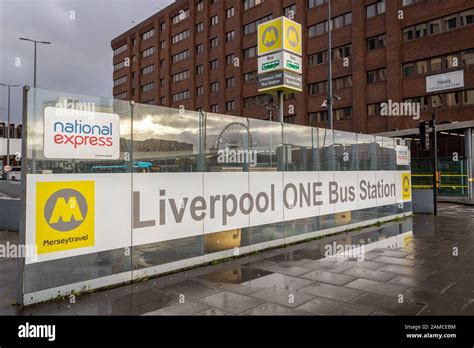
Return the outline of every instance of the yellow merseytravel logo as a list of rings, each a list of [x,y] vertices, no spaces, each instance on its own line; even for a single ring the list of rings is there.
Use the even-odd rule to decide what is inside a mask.
[[[36,241],[39,254],[68,250],[92,246],[94,245],[94,181],[73,181],[69,182],[41,182],[37,183],[36,217]]]
[[[263,23],[258,26],[258,54],[259,56],[282,50],[286,50],[297,55],[301,55],[302,51],[301,40],[301,25],[298,23],[285,17],[282,17]]]
[[[402,199],[405,200],[410,200],[411,198],[411,191],[410,174],[402,174]]]

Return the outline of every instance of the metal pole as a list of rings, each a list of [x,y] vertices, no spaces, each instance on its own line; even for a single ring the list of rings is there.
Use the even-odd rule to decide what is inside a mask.
[[[278,94],[279,104],[278,121],[281,123],[283,123],[284,119],[283,113],[284,103],[283,93],[282,91],[278,91],[277,96]]]
[[[332,83],[332,32],[331,9],[331,0],[328,0],[328,98],[327,102],[328,106],[328,115],[329,127],[332,131],[334,129],[333,122],[333,106]]]
[[[9,84],[8,89],[8,104],[7,109],[8,107],[7,118],[7,154],[6,165],[10,165],[10,120],[10,93],[11,87]],[[9,180],[9,176],[7,173],[7,177],[6,179],[7,181]]]
[[[32,87],[36,88],[37,74],[37,68],[36,70],[37,64],[37,58],[36,60],[37,52],[37,43],[38,42],[34,41],[34,86]]]
[[[437,147],[437,134],[436,130],[437,116],[437,112],[438,108],[435,107],[432,117],[433,118],[432,122],[433,150],[432,148],[433,157],[432,155],[433,161],[433,209],[433,213],[436,217],[438,208],[438,166],[437,160],[438,162],[437,155],[438,150]]]

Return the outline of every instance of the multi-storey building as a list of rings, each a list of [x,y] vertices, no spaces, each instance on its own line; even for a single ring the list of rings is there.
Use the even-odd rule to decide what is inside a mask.
[[[264,106],[272,102],[271,97],[257,92],[257,24],[283,15],[292,16],[303,25],[303,64],[304,92],[285,96],[284,122],[327,127],[327,112],[322,105],[327,96],[327,29],[327,0],[178,0],[169,6],[112,40],[114,72],[114,97],[144,103],[207,111],[267,119],[268,111]],[[334,103],[334,125],[336,129],[367,133],[374,133],[416,127],[419,121],[406,117],[385,117],[380,115],[380,104],[388,101],[421,103],[421,119],[431,118],[432,105],[440,106],[438,118],[440,122],[465,121],[474,119],[474,2],[469,0],[332,0],[333,84],[334,93],[339,97]],[[463,69],[464,87],[437,93],[426,93],[426,76]]]

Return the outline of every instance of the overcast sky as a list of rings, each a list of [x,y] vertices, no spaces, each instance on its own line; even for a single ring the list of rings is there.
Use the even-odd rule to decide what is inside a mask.
[[[27,85],[33,86],[33,43],[19,40],[20,36],[53,43],[49,45],[38,45],[37,58],[37,87],[80,94],[112,97],[112,51],[109,45],[112,39],[170,4],[174,0],[0,0],[0,83]],[[16,123],[21,122],[21,88],[13,88],[12,93],[12,120]],[[0,86],[0,109],[0,120],[6,121],[7,113],[7,88]]]

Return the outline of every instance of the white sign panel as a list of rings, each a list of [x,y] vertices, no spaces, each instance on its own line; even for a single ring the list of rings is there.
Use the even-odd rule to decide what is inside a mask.
[[[44,125],[44,154],[46,158],[63,159],[118,159],[120,154],[120,141],[119,116],[116,114],[84,111],[71,109],[50,107],[45,108]]]
[[[464,71],[462,70],[455,71],[426,77],[426,89],[427,93],[459,88],[464,87]]]
[[[405,166],[410,164],[410,152],[408,146],[402,145],[397,145],[396,148],[396,164],[399,165]]]
[[[282,51],[264,56],[258,58],[258,74],[262,74],[278,70],[287,70],[295,73],[302,74],[302,58],[294,54],[285,51]]]
[[[386,205],[392,205],[411,200],[409,190],[403,195],[403,180],[409,175],[409,171],[349,171],[345,172],[201,173],[133,173],[133,189],[130,174],[77,174],[59,175],[28,174],[26,210],[26,244],[38,246],[38,258],[26,259],[27,263],[38,262],[126,247],[153,243],[247,227],[256,226]]]

